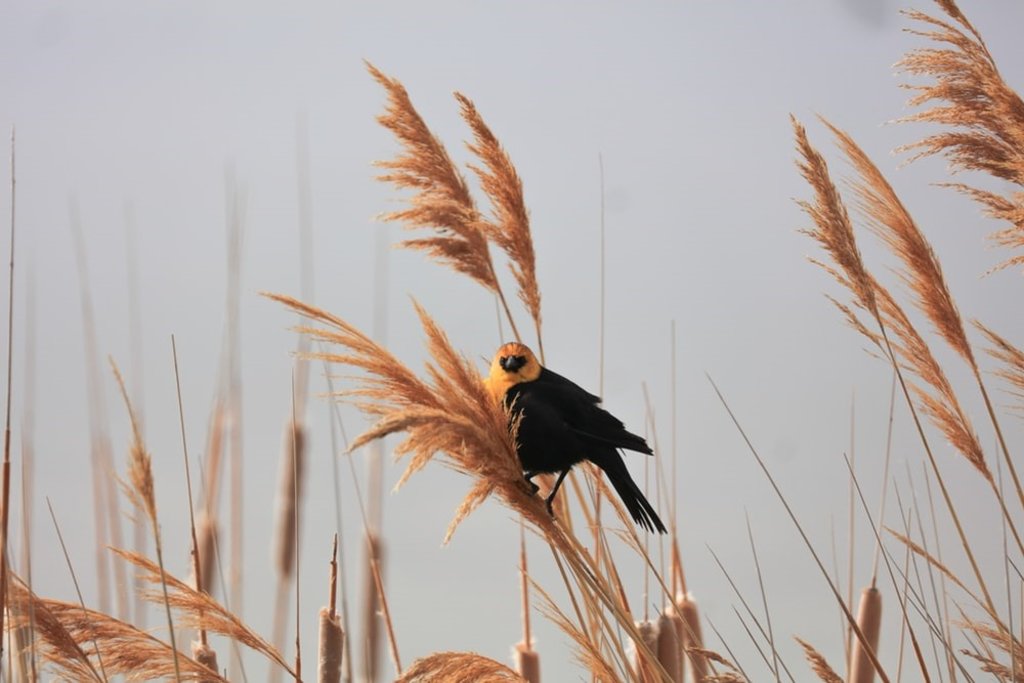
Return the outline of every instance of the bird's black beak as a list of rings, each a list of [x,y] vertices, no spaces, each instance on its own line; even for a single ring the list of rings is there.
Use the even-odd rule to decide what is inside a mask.
[[[511,373],[515,372],[526,364],[526,359],[522,356],[504,356],[499,361],[500,366],[506,371]]]

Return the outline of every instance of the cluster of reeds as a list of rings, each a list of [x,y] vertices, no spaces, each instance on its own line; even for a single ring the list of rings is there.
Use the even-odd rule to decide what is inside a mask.
[[[462,353],[426,309],[414,302],[429,356],[424,372],[415,372],[370,335],[313,304],[305,244],[303,296],[266,295],[302,316],[298,351],[301,358],[361,370],[354,385],[330,392],[373,418],[375,424],[348,444],[349,453],[401,434],[393,454],[406,464],[398,486],[436,460],[466,476],[469,483],[444,537],[447,543],[465,518],[492,498],[518,515],[522,526],[505,529],[511,550],[519,543],[523,638],[515,647],[513,667],[473,653],[440,652],[402,666],[382,570],[383,542],[363,508],[368,605],[364,637],[364,678],[377,681],[378,628],[384,626],[396,681],[540,681],[542,660],[533,643],[530,615],[539,611],[565,632],[574,647],[573,657],[598,681],[752,681],[717,629],[700,615],[686,580],[674,519],[668,553],[655,556],[598,470],[580,466],[571,476],[552,516],[524,478],[515,448],[517,423],[485,390],[478,363]],[[1006,583],[1024,552],[1019,526],[1024,510],[1024,492],[970,336],[932,247],[884,175],[847,133],[824,121],[856,174],[845,194],[838,190],[825,159],[794,118],[799,170],[814,193],[802,206],[812,223],[806,232],[827,254],[817,262],[845,292],[831,301],[892,369],[895,384],[911,415],[942,513],[952,522],[970,576],[953,573],[926,532],[917,503],[906,509],[897,488],[901,525],[864,511],[878,535],[872,578],[855,608],[851,587],[844,597],[811,543],[802,535],[836,601],[847,631],[844,666],[834,667],[813,644],[797,638],[814,675],[826,683],[900,680],[906,646],[915,676],[925,680],[970,680],[982,671],[1000,681],[1024,681],[1024,640],[1014,629],[1014,605],[1002,603],[963,525],[935,445],[937,433],[968,461],[992,493],[1005,536]],[[192,578],[184,581],[165,570],[152,468],[140,423],[115,365],[132,432],[124,492],[154,543],[156,558],[124,549],[113,536],[113,566],[137,572],[140,598],[161,607],[166,617],[166,642],[144,628],[139,607],[133,624],[122,595],[116,617],[104,592],[98,609],[40,597],[8,566],[8,505],[0,521],[0,618],[17,650],[7,654],[23,681],[52,674],[78,680],[169,678],[208,681],[244,678],[240,647],[257,652],[268,661],[273,677],[303,678],[298,575],[308,363],[296,369],[282,453],[275,561],[279,579],[274,638],[267,640],[243,622],[241,584],[241,414],[238,370],[229,351],[210,421],[200,503],[194,506],[184,421],[182,430],[191,524]],[[515,314],[517,299],[533,327],[533,339],[543,362],[541,293],[522,183],[509,157],[469,97],[455,94],[470,135],[471,169],[489,206],[481,210],[461,169],[419,115],[401,82],[366,65],[388,96],[381,122],[403,146],[397,158],[380,163],[382,180],[410,193],[405,207],[384,217],[421,233],[401,243],[474,280],[494,296],[514,338],[523,341]],[[1003,194],[958,183],[951,186],[982,203],[988,216],[1010,223],[994,239],[1006,248],[1024,247],[1024,103],[1003,80],[983,39],[952,0],[941,0],[945,18],[909,12],[933,46],[912,51],[900,64],[907,74],[935,79],[917,88],[912,105],[939,103],[906,119],[942,125],[942,131],[904,148],[921,156],[944,154],[957,168],[982,171],[1016,186]],[[901,263],[899,274],[910,301],[973,376],[998,446],[996,455],[988,454],[947,373],[896,293],[883,285],[861,256],[857,224],[867,227]],[[327,606],[318,611],[318,681],[353,681],[353,648],[346,603],[337,535],[332,552]],[[763,624],[719,561],[755,629],[747,631],[774,680],[797,680],[779,651],[762,582]],[[974,321],[1011,392],[1024,395],[1024,353],[1004,337]],[[527,530],[544,541],[568,600],[562,604],[530,573],[524,537]],[[239,207],[233,193],[230,214],[229,348],[237,342]],[[220,562],[218,509],[226,453],[230,459],[231,527],[228,574]],[[888,594],[901,629],[895,671],[880,646],[883,598]],[[642,599],[633,601],[618,569],[625,551],[646,567]],[[112,471],[100,416],[94,417],[96,472]],[[206,634],[220,634],[232,644],[230,671],[220,669]],[[283,656],[292,587],[296,596],[295,660]],[[4,502],[10,494],[10,394],[3,476]],[[798,528],[800,524],[750,439],[745,440]],[[115,504],[95,511],[98,529],[117,523]],[[499,260],[506,261],[518,298],[506,297]],[[705,625],[715,631],[728,658],[704,644]],[[183,628],[197,632],[189,657],[176,638]],[[96,499],[117,494],[99,474]],[[100,576],[107,575],[110,551],[99,549]],[[659,451],[655,487],[667,488]],[[224,601],[214,599],[214,579],[220,575]],[[1021,265],[1024,257],[1014,254],[999,267]],[[851,467],[851,497],[861,489]],[[918,562],[932,582],[928,596]],[[341,424],[331,421],[332,443]],[[881,486],[891,487],[887,465]],[[880,559],[888,579],[878,580]]]

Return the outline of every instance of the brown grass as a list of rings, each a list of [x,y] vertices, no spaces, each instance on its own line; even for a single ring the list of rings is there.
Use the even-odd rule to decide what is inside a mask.
[[[799,638],[794,638],[804,650],[806,658],[812,669],[819,679],[825,683],[844,683],[842,678],[834,671],[823,656],[811,645],[805,641]]]
[[[294,672],[278,651],[264,639],[243,623],[241,619],[206,593],[197,591],[188,583],[164,572],[167,594],[149,591],[144,596],[148,601],[161,603],[165,601],[178,612],[180,625],[197,630],[202,629],[228,637],[259,653],[294,676]],[[161,569],[152,560],[126,550],[112,549],[114,553],[137,568],[142,578],[151,585],[161,585]]]
[[[519,296],[535,324],[539,353],[543,359],[543,347],[541,331],[541,296],[536,276],[534,248],[528,213],[525,205],[522,182],[508,155],[482,118],[471,100],[460,93],[455,93],[463,117],[473,132],[474,141],[467,146],[483,163],[483,167],[470,165],[492,205],[493,219],[482,223],[482,227],[489,239],[508,255],[510,269],[518,286]]]
[[[912,50],[896,65],[907,75],[933,79],[927,84],[905,86],[916,93],[909,101],[910,106],[927,108],[900,120],[939,124],[944,130],[901,148],[914,154],[913,159],[934,155],[943,155],[956,170],[980,171],[1024,189],[1024,100],[1003,80],[992,55],[980,34],[952,0],[938,3],[953,22],[943,20],[918,11],[904,13],[924,27],[908,31],[930,40],[933,46]],[[993,234],[992,239],[1001,246],[1014,249],[1024,246],[1024,193],[1019,189],[1001,194],[959,184],[954,186],[984,205],[989,216],[1010,223],[1010,227]],[[1014,255],[996,268],[1024,264],[1024,256]]]
[[[106,614],[85,608],[78,604],[33,596],[19,581],[11,585],[11,602],[17,620],[26,619],[30,608],[35,612],[36,631],[40,639],[39,654],[59,672],[73,680],[103,680],[107,677],[124,675],[128,681],[141,681],[172,677],[182,680],[221,681],[225,680],[205,666],[186,657],[147,632]],[[88,653],[95,646],[103,663],[103,678],[96,670]]]
[[[401,246],[424,251],[444,265],[466,275],[496,294],[499,286],[488,248],[480,214],[476,207],[464,178],[450,158],[444,146],[429,129],[414,107],[403,85],[367,62],[367,70],[387,92],[388,100],[386,112],[378,117],[378,121],[395,135],[404,148],[404,153],[393,160],[376,162],[377,166],[388,171],[377,179],[392,183],[397,189],[413,189],[416,193],[408,200],[409,208],[385,214],[384,220],[402,222],[412,229],[428,228],[437,231],[434,237],[402,241]]]
[[[503,664],[474,653],[452,652],[438,652],[416,661],[397,679],[395,683],[430,683],[450,681],[476,681],[482,683],[521,682],[525,680],[514,671]]]

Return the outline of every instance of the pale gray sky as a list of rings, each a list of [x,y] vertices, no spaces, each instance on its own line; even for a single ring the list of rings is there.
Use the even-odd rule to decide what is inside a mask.
[[[798,679],[807,674],[790,634],[809,638],[837,667],[842,659],[838,614],[824,583],[703,375],[715,377],[820,549],[828,556],[832,521],[845,537],[850,398],[856,394],[858,468],[873,506],[879,495],[890,377],[821,296],[834,286],[805,259],[813,245],[796,231],[808,223],[792,200],[810,195],[795,168],[789,112],[801,117],[838,172],[845,168],[815,116],[818,112],[850,132],[883,169],[933,242],[966,319],[978,317],[1020,343],[1019,274],[980,275],[1003,257],[982,239],[996,228],[967,200],[930,184],[949,179],[940,160],[904,167],[891,150],[922,135],[922,128],[882,124],[909,112],[891,65],[919,41],[894,2],[432,3],[77,3],[11,1],[0,7],[0,129],[17,125],[18,230],[14,424],[24,416],[26,296],[34,291],[37,328],[35,562],[38,592],[70,599],[73,593],[42,498],[53,500],[88,600],[95,600],[85,372],[78,279],[67,207],[76,201],[84,232],[102,356],[111,355],[130,372],[125,211],[134,211],[143,335],[146,422],[171,570],[185,575],[187,519],[169,336],[177,335],[190,448],[200,454],[219,361],[225,293],[225,174],[229,168],[246,195],[242,314],[246,465],[247,620],[262,633],[271,633],[269,535],[282,426],[288,414],[293,318],[257,292],[298,293],[296,125],[301,116],[309,123],[317,303],[368,330],[372,323],[375,244],[385,229],[374,216],[395,206],[396,193],[373,179],[372,161],[395,155],[396,142],[375,121],[385,97],[363,68],[363,58],[404,82],[421,114],[460,162],[469,160],[453,89],[472,98],[517,165],[531,212],[550,366],[596,390],[598,362],[599,153],[605,164],[607,245],[607,406],[638,431],[643,425],[642,381],[651,389],[663,451],[670,442],[669,321],[678,326],[679,521],[687,575],[693,592],[756,680],[766,672],[731,611],[734,598],[704,545],[713,546],[749,598],[758,594],[743,518],[750,512],[782,652]],[[384,501],[388,591],[404,662],[437,650],[475,650],[505,662],[518,637],[517,523],[493,500],[468,519],[447,548],[439,543],[469,481],[433,466]],[[418,366],[424,351],[409,294],[423,303],[466,355],[489,358],[498,341],[492,300],[476,286],[410,252],[395,251],[388,264],[389,344],[398,356]],[[304,650],[311,654],[334,518],[326,404],[311,403],[312,446],[303,531]],[[1007,1],[963,4],[1012,85],[1024,84],[1023,5]],[[979,500],[966,519],[994,578],[1000,575],[998,518],[979,479],[936,437],[940,457],[961,500]],[[534,620],[546,680],[590,680],[574,666],[564,635],[537,615]],[[906,492],[905,462],[919,478],[921,455],[902,406],[897,412],[894,472]],[[358,527],[350,477],[343,475],[350,586],[358,587]],[[993,440],[965,371],[941,348],[986,446]],[[121,468],[128,434],[125,414],[105,373],[110,428]],[[547,552],[533,543],[533,571],[546,587],[560,584]],[[898,610],[889,592],[883,660],[895,657]],[[642,603],[640,565],[621,548],[632,604]],[[868,534],[860,520],[855,585],[869,580]],[[864,255],[880,272],[893,261],[865,238]],[[1019,444],[1020,422],[1008,417],[1003,424]],[[361,429],[361,418],[345,410],[349,433]],[[628,456],[634,476],[642,477],[641,457]],[[386,470],[388,488],[401,469]]]

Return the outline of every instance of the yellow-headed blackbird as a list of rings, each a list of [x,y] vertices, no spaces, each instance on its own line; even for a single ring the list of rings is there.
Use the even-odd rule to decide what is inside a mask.
[[[521,415],[517,438],[517,452],[527,480],[540,473],[559,473],[558,478],[546,501],[549,512],[555,495],[572,466],[585,459],[595,464],[604,471],[634,520],[646,529],[665,533],[666,529],[653,508],[630,476],[619,452],[620,448],[648,454],[653,453],[644,439],[626,430],[622,422],[600,407],[600,399],[564,377],[542,366],[527,346],[514,342],[501,346],[493,360],[485,384],[494,398],[512,409],[512,417]]]

